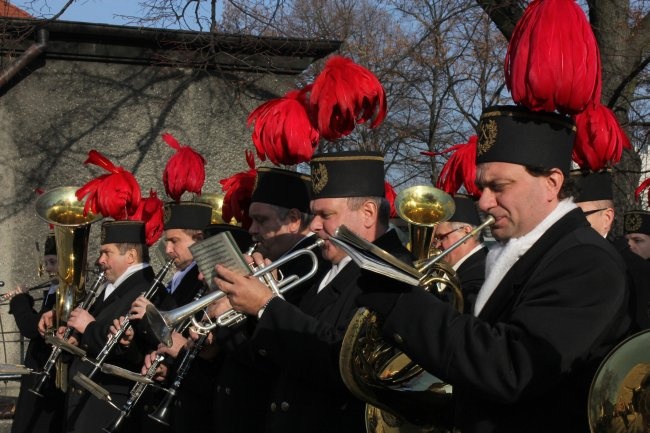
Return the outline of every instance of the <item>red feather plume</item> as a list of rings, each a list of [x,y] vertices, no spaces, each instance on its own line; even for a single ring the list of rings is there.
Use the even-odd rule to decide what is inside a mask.
[[[623,149],[630,149],[631,145],[627,136],[619,124],[613,112],[608,107],[599,104],[592,104],[583,112],[575,116],[576,132],[572,157],[581,169],[587,169],[596,172],[618,163],[622,155]]]
[[[385,196],[388,201],[390,205],[390,218],[397,218],[398,216],[397,211],[396,213],[395,205],[394,203],[397,195],[392,185],[387,181],[384,182],[385,186]]]
[[[81,201],[83,197],[88,196],[84,207],[84,214],[87,214],[89,210],[96,214],[98,213],[104,216],[119,220],[125,219],[137,209],[141,198],[140,186],[132,173],[115,165],[103,155],[95,150],[91,150],[84,164],[93,164],[103,168],[109,172],[90,181],[76,191],[76,198]]]
[[[635,189],[635,198],[638,202],[639,200],[640,196],[643,191],[650,186],[650,178],[645,180]],[[650,196],[649,194],[648,201],[650,204]]]
[[[169,132],[162,135],[163,140],[171,147],[176,150],[175,155],[171,156],[166,165],[163,175],[163,183],[167,194],[173,201],[179,201],[182,195],[186,191],[200,195],[205,179],[205,160],[202,155],[189,146],[182,146]]]
[[[283,97],[271,100],[259,106],[248,115],[247,123],[249,127],[254,123],[252,138],[259,158],[263,161],[268,157],[273,164],[280,165],[292,165],[310,160],[318,144],[320,137],[318,130],[311,123],[306,96],[312,85],[299,90],[293,90],[286,93]]]
[[[230,177],[219,181],[225,194],[222,207],[222,217],[223,221],[230,221],[233,217],[241,224],[242,228],[248,229],[252,222],[248,214],[250,204],[257,174],[255,166],[253,151],[245,151],[246,156],[246,160],[250,169],[247,171],[237,173]]]
[[[351,59],[340,56],[334,56],[327,61],[324,69],[314,81],[309,100],[311,111],[315,117],[315,121],[322,137],[328,140],[335,140],[351,133],[356,125],[370,120],[370,127],[374,128],[382,123],[386,114],[386,95],[383,87],[375,75],[367,69],[355,63]]]
[[[532,0],[514,29],[508,48],[505,60],[505,82],[516,104],[521,104],[534,111],[558,111],[565,114],[576,114],[585,109],[588,103],[600,100],[602,84],[600,58],[597,42],[586,16],[575,0]]]
[[[145,224],[145,239],[147,246],[153,245],[161,236],[164,230],[163,223],[164,216],[163,203],[158,197],[157,193],[152,188],[147,198],[143,197],[133,215],[131,215],[129,219],[139,221],[143,221]]]
[[[461,187],[464,186],[468,194],[476,198],[480,197],[481,193],[480,189],[475,185],[476,173],[476,153],[478,136],[472,135],[467,143],[457,144],[438,154],[453,152],[443,167],[437,180],[435,186],[452,195],[458,192]],[[426,155],[433,156],[438,155],[430,152],[421,152]]]

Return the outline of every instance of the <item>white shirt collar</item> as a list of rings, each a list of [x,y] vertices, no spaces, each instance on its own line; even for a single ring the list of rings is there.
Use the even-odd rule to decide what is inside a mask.
[[[108,283],[104,291],[104,300],[108,298],[112,292],[116,290],[119,286],[124,281],[133,274],[145,268],[150,267],[150,263],[137,263],[128,267],[122,275],[113,283]]]
[[[457,271],[460,266],[472,255],[481,249],[485,246],[484,243],[480,243],[480,244],[476,246],[467,254],[460,259],[452,268],[456,271]]]

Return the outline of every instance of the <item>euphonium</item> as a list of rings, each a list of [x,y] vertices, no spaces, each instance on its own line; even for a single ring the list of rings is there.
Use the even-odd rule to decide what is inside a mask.
[[[343,381],[354,395],[366,402],[366,427],[368,432],[390,431],[411,432],[441,432],[449,430],[451,409],[451,386],[428,373],[406,355],[389,344],[382,338],[379,321],[375,314],[365,309],[360,309],[353,318],[346,331],[340,355],[340,368]],[[419,275],[419,285],[430,291],[434,287],[440,292],[442,287],[451,289],[455,308],[462,312],[463,304],[459,281],[453,269],[441,261],[447,254],[495,221],[492,217],[466,235],[448,249],[428,259],[431,245],[420,245],[421,239],[431,241],[431,235],[418,233],[450,218],[456,210],[451,196],[432,187],[419,186],[404,190],[396,199],[395,204],[398,214],[409,223],[412,251],[417,252],[419,259],[413,264]]]
[[[591,433],[638,432],[647,432],[650,426],[650,330],[645,330],[629,337],[614,348],[605,358],[600,365],[592,382],[589,394],[588,405],[588,416]]]
[[[86,265],[87,251],[91,224],[101,219],[102,215],[95,215],[91,213],[84,215],[84,202],[78,200],[75,193],[79,187],[68,186],[55,188],[50,190],[38,197],[35,203],[35,210],[39,217],[54,226],[58,265],[58,275],[59,285],[56,292],[56,302],[54,308],[57,326],[66,322],[70,313],[85,294],[85,276],[84,269]],[[56,383],[57,387],[65,391],[67,387],[67,369],[58,361]]]

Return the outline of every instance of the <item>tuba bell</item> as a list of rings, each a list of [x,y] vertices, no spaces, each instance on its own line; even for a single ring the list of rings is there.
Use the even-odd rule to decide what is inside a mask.
[[[66,322],[70,313],[85,294],[85,272],[88,244],[91,224],[99,220],[103,216],[90,213],[84,216],[84,202],[77,200],[75,193],[78,188],[69,186],[51,189],[38,197],[35,203],[35,210],[38,216],[48,223],[53,225],[57,250],[58,271],[58,279],[59,283],[56,293],[56,302],[54,307],[57,327]],[[56,385],[65,392],[67,386],[67,369],[59,362],[57,366]]]
[[[588,416],[591,433],[612,433],[617,432],[644,433],[650,431],[650,330],[645,330],[629,337],[614,348],[601,363],[592,382],[589,394],[588,405]]]

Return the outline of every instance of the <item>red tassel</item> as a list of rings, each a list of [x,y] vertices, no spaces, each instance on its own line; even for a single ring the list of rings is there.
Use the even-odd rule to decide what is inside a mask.
[[[575,116],[576,128],[576,135],[572,157],[581,169],[587,169],[595,172],[616,164],[620,161],[624,149],[630,149],[631,145],[627,136],[619,124],[613,112],[608,108],[599,104],[592,104],[583,112]]]
[[[356,125],[371,120],[370,127],[374,128],[382,123],[386,114],[386,95],[383,87],[375,75],[367,69],[342,56],[334,56],[328,60],[323,71],[318,75],[313,84],[310,96],[310,107],[322,137],[328,140],[335,140],[351,133]]]
[[[644,190],[650,186],[650,179],[647,179],[641,183],[635,190],[635,198],[638,202],[640,196],[643,191]],[[648,198],[648,202],[650,203],[650,195]]]
[[[140,187],[133,174],[125,170],[121,167],[117,167],[103,155],[92,149],[85,163],[91,163],[105,169],[111,173],[102,175],[88,182],[76,191],[76,198],[81,201],[87,195],[83,214],[87,214],[90,209],[93,213],[120,220],[125,219],[137,209],[141,196]]]
[[[271,100],[257,107],[248,117],[247,122],[248,126],[254,123],[252,138],[259,158],[263,161],[268,157],[273,164],[280,165],[292,165],[310,160],[318,144],[320,137],[318,130],[312,125],[307,108],[306,94],[311,89],[311,85],[301,90],[294,90],[286,93],[283,97]]]
[[[533,0],[528,6],[513,32],[505,59],[505,82],[516,104],[521,104],[534,111],[558,111],[565,114],[576,114],[585,109],[590,102],[600,101],[602,87],[600,57],[596,39],[583,11],[574,0]]]
[[[385,196],[388,201],[390,205],[390,218],[397,218],[398,216],[394,204],[396,196],[397,195],[392,185],[387,181],[385,181]]]
[[[250,204],[257,174],[255,166],[253,151],[245,151],[247,163],[250,169],[247,171],[237,173],[230,177],[220,180],[224,194],[222,209],[222,220],[228,222],[233,218],[245,229],[249,228],[252,222],[248,214]]]
[[[459,144],[453,146],[441,153],[453,152],[441,170],[435,186],[452,195],[457,193],[462,186],[464,186],[468,194],[476,198],[480,197],[481,193],[480,189],[475,185],[476,173],[476,152],[478,136],[472,135],[467,143]],[[431,152],[422,153],[434,156]]]
[[[197,152],[189,146],[182,146],[171,134],[165,133],[161,136],[165,142],[177,152],[169,158],[163,173],[163,183],[167,194],[173,201],[179,201],[182,195],[186,191],[200,195],[205,179],[205,160],[202,155]]]

